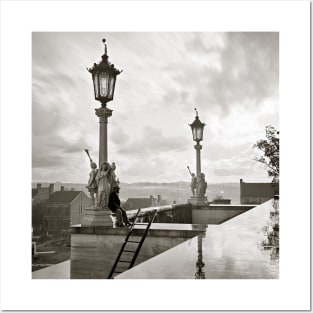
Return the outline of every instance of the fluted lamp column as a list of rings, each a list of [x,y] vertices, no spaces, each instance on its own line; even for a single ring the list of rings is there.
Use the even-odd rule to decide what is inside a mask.
[[[99,131],[99,166],[104,162],[108,162],[108,153],[107,136],[108,136],[107,132],[108,122],[108,118],[112,116],[112,112],[114,111],[106,107],[100,107],[102,108],[95,109],[96,113],[96,114],[99,118],[99,122],[100,126]]]

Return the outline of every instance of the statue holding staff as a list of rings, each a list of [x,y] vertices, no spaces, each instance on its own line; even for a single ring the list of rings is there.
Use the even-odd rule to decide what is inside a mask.
[[[89,178],[88,183],[86,187],[87,188],[90,195],[93,207],[96,208],[97,206],[98,192],[98,188],[96,180],[96,177],[98,172],[97,165],[90,157],[88,149],[84,149],[84,150],[89,158],[90,162],[91,171],[89,174]]]
[[[195,193],[197,185],[197,179],[194,173],[191,172],[189,166],[187,166],[188,169],[191,176],[191,190],[194,197],[195,195]]]

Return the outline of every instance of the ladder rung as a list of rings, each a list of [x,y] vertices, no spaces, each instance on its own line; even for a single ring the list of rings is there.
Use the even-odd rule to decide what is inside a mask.
[[[126,263],[130,264],[128,268],[132,268],[134,265],[143,243],[146,237],[156,215],[157,211],[158,210],[154,210],[151,218],[150,219],[149,223],[136,223],[137,218],[140,212],[140,209],[138,209],[135,219],[129,230],[115,262],[111,271],[108,277],[109,278],[113,278],[113,274],[117,274],[122,273],[126,270],[121,268],[122,272],[120,271],[115,271],[115,270],[118,265],[118,263]],[[136,235],[138,235],[142,236],[140,240],[141,241],[129,240],[128,240],[132,234],[132,232],[134,229],[138,230],[142,230],[143,232],[138,234],[136,231]],[[124,252],[129,253],[134,253],[134,254],[131,261],[121,260],[120,259],[122,255]],[[136,250],[128,250],[124,249],[128,243],[134,243],[138,244]],[[147,227],[136,228],[134,226],[136,225],[143,225]]]

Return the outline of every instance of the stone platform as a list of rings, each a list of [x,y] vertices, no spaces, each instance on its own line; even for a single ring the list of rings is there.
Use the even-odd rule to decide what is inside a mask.
[[[70,277],[73,279],[106,279],[110,272],[128,232],[128,228],[110,228],[102,226],[85,226],[78,225],[70,227],[71,239],[71,273]],[[138,256],[135,265],[137,265],[187,240],[205,232],[206,225],[172,224],[163,224],[153,223],[150,229]],[[133,232],[132,240],[139,241],[141,237],[142,231],[147,226],[143,225],[137,225]]]

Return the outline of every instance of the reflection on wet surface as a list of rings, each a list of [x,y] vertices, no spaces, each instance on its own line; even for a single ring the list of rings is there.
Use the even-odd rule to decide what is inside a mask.
[[[115,278],[120,279],[150,278],[187,279],[268,279],[279,277],[279,264],[278,260],[279,252],[279,221],[278,202],[269,201],[220,225],[208,225],[205,236],[197,236],[139,265]]]
[[[205,273],[203,270],[205,264],[203,261],[202,244],[202,237],[203,239],[204,235],[199,235],[197,236],[198,240],[198,259],[196,263],[196,268],[197,270],[195,274],[195,279],[205,279]]]

